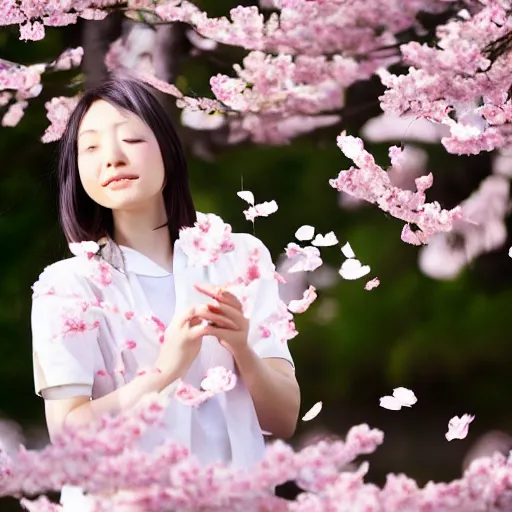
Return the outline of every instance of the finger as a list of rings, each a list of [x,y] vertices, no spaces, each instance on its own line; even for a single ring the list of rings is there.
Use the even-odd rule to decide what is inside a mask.
[[[191,322],[197,315],[197,306],[192,306],[182,315],[179,321],[179,325],[180,327],[184,327],[187,323]]]
[[[202,319],[197,316],[195,316],[189,319],[188,326],[190,327],[194,327],[202,323]]]
[[[203,319],[216,325],[215,326],[233,331],[238,331],[242,328],[238,324],[234,322],[230,319],[223,315],[212,312],[208,310],[198,316]]]
[[[208,310],[214,313],[222,315],[230,319],[230,320],[238,325],[241,325],[245,318],[241,310],[235,308],[227,304],[217,303],[219,304],[207,304]]]
[[[189,327],[188,334],[189,337],[194,339],[205,336],[207,335],[206,330],[209,326],[208,324],[204,323],[200,320],[199,323],[195,325]]]
[[[233,335],[233,330],[227,329],[220,327],[216,327],[211,325],[207,325],[204,330],[205,336],[211,336],[215,337],[220,340],[225,340],[231,338],[229,337]]]
[[[196,284],[195,288],[202,293],[216,300],[217,302],[229,305],[237,309],[242,309],[242,305],[236,296],[232,293],[223,288],[210,285],[202,285]]]

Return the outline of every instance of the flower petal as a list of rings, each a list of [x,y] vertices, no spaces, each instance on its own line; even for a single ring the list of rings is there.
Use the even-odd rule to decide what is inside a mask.
[[[341,250],[343,254],[346,258],[355,258],[355,254],[351,247],[349,242],[347,242],[341,249]]]
[[[322,246],[324,247],[337,245],[338,244],[338,240],[335,234],[331,231],[325,235],[317,234],[313,242],[312,241],[312,245],[317,246]]]
[[[450,419],[448,427],[448,431],[445,435],[446,439],[450,441],[454,439],[463,439],[467,436],[469,428],[469,424],[473,421],[475,417],[474,415],[464,414],[460,418],[456,416]]]
[[[404,387],[394,388],[393,397],[397,399],[403,406],[409,407],[413,405],[417,402],[417,398],[414,393],[414,392]]]
[[[312,239],[314,235],[315,229],[313,226],[307,225],[303,225],[296,231],[295,236],[297,240],[302,241],[308,241]]]
[[[395,397],[391,396],[385,396],[381,398],[380,399],[380,403],[379,405],[384,408],[390,410],[400,410],[402,406],[402,405]]]
[[[302,420],[305,421],[309,421],[313,419],[319,414],[322,409],[322,401],[320,401],[313,405],[313,407],[303,416]]]
[[[254,206],[255,200],[253,193],[250,191],[239,191],[240,192],[237,192],[238,197],[239,197],[248,203]]]
[[[339,273],[343,279],[350,280],[356,280],[370,273],[371,270],[369,266],[367,265],[362,266],[360,261],[356,259],[347,259],[342,265],[339,271]]]

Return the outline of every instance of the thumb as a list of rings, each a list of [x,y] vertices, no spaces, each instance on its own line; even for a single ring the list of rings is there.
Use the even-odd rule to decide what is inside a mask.
[[[197,319],[193,325],[192,326],[192,322],[188,330],[188,334],[191,338],[195,339],[200,337],[205,336],[205,330],[208,326],[201,321],[201,319]]]
[[[180,320],[179,324],[181,328],[185,327],[187,323],[188,323],[195,318],[193,317],[197,316],[197,314],[196,307],[192,306],[183,314]]]

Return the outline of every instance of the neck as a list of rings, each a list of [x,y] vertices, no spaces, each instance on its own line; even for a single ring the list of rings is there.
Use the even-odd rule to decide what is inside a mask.
[[[117,244],[132,248],[148,257],[163,268],[172,272],[172,262],[173,248],[169,230],[167,226],[155,229],[167,222],[167,217],[163,203],[150,210],[138,211],[113,210],[114,232],[114,240]]]

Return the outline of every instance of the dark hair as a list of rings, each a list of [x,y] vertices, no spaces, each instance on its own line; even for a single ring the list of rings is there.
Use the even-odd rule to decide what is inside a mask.
[[[59,202],[60,222],[66,238],[68,242],[96,241],[105,236],[114,237],[112,211],[98,204],[86,194],[79,177],[77,154],[77,139],[79,127],[83,117],[93,103],[98,100],[103,100],[113,105],[134,113],[144,121],[154,133],[161,151],[165,172],[163,195],[167,216],[167,224],[172,241],[176,241],[180,228],[193,226],[197,218],[189,186],[187,165],[182,146],[169,116],[149,86],[132,78],[116,77],[109,79],[98,86],[84,92],[69,119],[61,140],[58,170]]]

